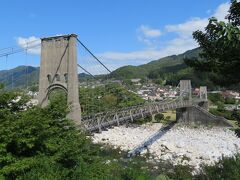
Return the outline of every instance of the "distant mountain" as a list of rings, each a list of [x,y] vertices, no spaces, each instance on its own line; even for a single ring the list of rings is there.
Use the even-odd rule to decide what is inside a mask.
[[[199,57],[200,49],[196,48],[197,49],[189,50],[182,54],[169,56],[153,61],[149,62],[149,63],[137,66],[125,66],[117,69],[110,74],[110,78],[123,80],[135,78],[150,79],[156,83],[160,83],[164,80],[168,84],[176,85],[180,79],[191,79],[193,84],[197,86],[202,85],[206,85],[210,87],[215,87],[209,79],[209,75],[205,73],[200,72],[196,72],[192,69],[186,66],[183,60],[184,58],[188,58]],[[0,83],[4,83],[8,89],[15,88],[26,88],[28,81],[28,86],[35,85],[38,83],[39,75],[39,67],[24,66],[20,66],[13,69],[0,71]],[[93,79],[90,75],[83,73],[79,73],[78,77],[81,81]],[[99,75],[95,78],[100,79],[105,78],[105,75]]]
[[[39,67],[25,66],[19,66],[15,68],[8,70],[4,70],[0,71],[0,83],[4,83],[6,88],[8,89],[15,88],[24,88],[28,85],[30,86],[37,83],[38,82],[39,72]]]
[[[38,84],[39,78],[39,72],[40,68],[39,67],[25,66],[19,66],[15,68],[8,70],[4,70],[0,71],[0,83],[4,83],[6,89],[17,88],[25,88],[28,86],[30,86]],[[78,78],[87,78],[91,76],[89,75],[84,73],[80,73],[78,76]]]
[[[79,73],[78,76],[79,80],[81,78],[87,78],[92,77],[88,74],[84,73]]]
[[[199,54],[201,51],[200,47],[195,49],[187,51],[182,54],[169,56],[153,61],[149,62],[149,63],[137,66],[125,66],[117,69],[110,74],[111,77],[115,79],[119,79],[123,80],[135,78],[140,78],[144,80],[149,79],[158,84],[162,84],[177,85],[181,79],[190,79],[192,83],[193,87],[198,87],[202,85],[206,85],[210,89],[216,89],[216,86],[210,79],[214,78],[215,75],[213,73],[209,73],[196,71],[189,67],[184,63],[184,58],[199,58]]]
[[[195,48],[197,49],[190,50],[185,52],[185,53],[178,55],[174,55],[166,57],[153,61],[149,62],[149,63],[137,66],[124,66],[119,68],[111,73],[111,77],[114,78],[122,79],[141,78],[148,77],[153,71],[172,72],[173,72],[186,68],[186,66],[183,61],[184,58],[188,58],[197,57],[199,56],[200,48]]]

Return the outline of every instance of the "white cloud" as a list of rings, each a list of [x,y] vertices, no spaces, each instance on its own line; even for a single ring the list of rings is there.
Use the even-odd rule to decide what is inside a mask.
[[[19,47],[26,49],[27,49],[27,52],[31,54],[34,54],[39,55],[41,51],[41,47],[40,45],[41,41],[40,38],[33,36],[26,38],[22,37],[18,37],[17,39],[17,43]]]
[[[138,31],[142,33],[143,35],[144,36],[148,38],[154,38],[158,37],[162,35],[161,31],[158,29],[154,29],[144,25],[141,25],[138,30]]]
[[[159,57],[159,52],[155,50],[139,50],[141,51],[125,52],[106,52],[98,55],[104,62],[105,60],[105,62],[110,60],[115,61],[144,61],[149,60],[153,57]]]
[[[158,29],[151,28],[145,25],[141,25],[137,30],[137,36],[138,40],[146,45],[145,49],[138,50],[130,52],[110,52],[112,51],[95,54],[100,59],[112,70],[113,70],[121,66],[130,64],[133,65],[137,65],[141,64],[167,56],[182,53],[186,51],[197,47],[197,43],[193,40],[192,36],[192,32],[198,30],[204,30],[208,22],[209,17],[215,17],[220,20],[224,20],[230,5],[229,3],[223,3],[214,11],[208,13],[213,13],[206,17],[202,18],[196,17],[191,18],[183,23],[166,25],[163,33]],[[86,69],[92,73],[97,74],[104,72],[99,65],[86,65]],[[157,46],[159,42],[159,37],[164,36],[168,36],[171,32],[178,36],[166,42],[162,42],[161,48]],[[40,38],[34,37],[25,38],[19,37],[17,41],[20,47],[25,47],[22,45],[26,43],[26,42],[39,39]],[[34,50],[30,51],[35,54],[40,53],[40,49]],[[96,73],[96,68],[100,72]]]
[[[137,29],[138,35],[137,37],[138,41],[142,42],[150,48],[156,48],[156,46],[157,40],[155,39],[159,38],[162,34],[162,32],[158,29],[154,29],[149,27],[145,25],[142,25]]]
[[[181,37],[185,37],[192,36],[192,32],[198,30],[204,30],[204,28],[207,24],[208,22],[208,18],[203,18],[203,19],[196,17],[195,17],[183,23],[172,25],[168,25],[165,27],[168,33],[169,32],[174,32],[181,36]]]
[[[218,20],[223,21],[227,21],[225,18],[228,13],[229,7],[230,9],[230,4],[228,3],[224,3],[220,5],[219,6],[215,12],[212,16],[217,18]]]
[[[112,61],[113,62],[126,61],[122,63],[124,63],[129,62],[128,63],[136,65],[148,62],[150,60],[154,60],[167,56],[175,54],[178,54],[188,50],[191,49],[196,46],[196,44],[193,39],[185,39],[177,38],[168,42],[164,48],[156,49],[148,49],[130,52],[107,52],[96,55],[105,62],[106,62]]]
[[[146,49],[130,52],[106,52],[97,55],[106,62],[110,62],[114,63],[115,62],[124,61],[123,64],[129,64],[136,65],[145,63],[155,59],[155,60],[166,56],[182,53],[186,51],[197,47],[197,43],[193,40],[192,35],[193,31],[200,30],[204,30],[208,22],[209,17],[215,17],[220,20],[224,20],[224,18],[227,14],[228,8],[229,10],[230,5],[229,3],[220,4],[217,9],[213,13],[213,14],[208,17],[202,18],[196,17],[192,18],[185,22],[177,24],[169,25],[165,26],[166,33],[164,35],[168,35],[170,33],[176,33],[177,37],[165,43],[162,48]],[[138,31],[142,34],[138,38],[139,41],[144,42],[148,46],[153,46],[153,44],[156,44],[156,38],[162,35],[161,31],[157,29],[152,29],[147,26],[141,25]]]
[[[209,17],[203,18],[195,17],[183,23],[171,25],[168,25],[164,28],[166,28],[167,32],[174,32],[181,36],[182,37],[192,37],[192,32],[198,30],[205,30],[203,29],[207,26]],[[228,11],[230,4],[229,3],[225,3],[220,5],[219,6],[216,10],[210,17],[215,17],[219,20],[224,21]]]

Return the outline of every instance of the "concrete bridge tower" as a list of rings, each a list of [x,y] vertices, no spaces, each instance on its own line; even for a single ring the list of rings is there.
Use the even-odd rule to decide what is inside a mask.
[[[49,101],[49,95],[53,90],[58,89],[62,89],[67,95],[67,102],[70,111],[66,118],[72,119],[75,123],[80,124],[81,122],[81,112],[79,100],[78,78],[77,67],[77,56],[76,41],[77,35],[71,34],[72,35],[67,35],[51,37],[43,38],[41,40],[41,62],[40,66],[39,87],[39,94],[38,101],[39,99],[39,104],[43,107],[47,105]]]
[[[180,97],[183,101],[185,99],[189,100],[192,100],[192,93],[191,80],[180,80]]]

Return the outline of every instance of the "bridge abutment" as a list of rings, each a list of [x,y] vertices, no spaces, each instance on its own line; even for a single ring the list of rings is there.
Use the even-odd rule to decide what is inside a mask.
[[[231,127],[231,125],[225,118],[217,116],[214,115],[209,112],[208,111],[208,102],[206,101],[204,101],[195,106],[180,108],[176,109],[176,119],[178,123],[189,126],[201,125],[204,126],[224,126]]]

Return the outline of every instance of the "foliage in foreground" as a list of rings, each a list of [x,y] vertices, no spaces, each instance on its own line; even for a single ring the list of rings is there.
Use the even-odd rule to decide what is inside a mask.
[[[118,177],[125,176],[131,179],[136,175],[145,174],[145,171],[140,171],[136,173],[137,169],[126,170],[128,169],[118,163],[106,163],[108,159],[112,159],[108,156],[104,155],[104,150],[101,150],[99,146],[91,143],[91,140],[77,129],[65,118],[67,110],[61,96],[55,100],[53,99],[50,105],[45,108],[36,107],[25,111],[23,107],[28,100],[22,97],[20,101],[12,101],[18,97],[18,94],[0,91],[0,175],[0,179],[72,179],[113,179],[115,174],[117,179]]]
[[[240,166],[240,155],[239,153],[236,157],[226,158],[224,158],[213,166],[207,166],[203,167],[203,169],[202,173],[196,176],[196,178],[201,179],[212,179],[216,180],[229,179],[237,180],[240,179],[240,170],[239,172]]]
[[[0,92],[0,179],[93,179],[142,179],[144,180],[153,179],[239,179],[240,157],[232,158],[226,158],[213,167],[203,167],[204,171],[198,176],[191,175],[191,168],[186,166],[175,166],[163,164],[164,163],[154,164],[149,163],[143,158],[139,158],[127,159],[123,158],[123,154],[119,154],[117,150],[102,148],[98,145],[94,145],[85,135],[75,128],[69,121],[64,118],[66,114],[66,107],[62,102],[62,97],[54,101],[47,107],[43,109],[37,107],[23,111],[24,104],[28,101],[25,97],[18,101],[13,101],[19,94],[8,92]],[[152,168],[158,165],[158,169]]]
[[[240,50],[239,52],[240,44],[240,20],[240,2],[236,0],[232,0],[228,15],[226,18],[228,22],[219,21],[214,17],[210,19],[208,24],[205,29],[205,31],[198,30],[193,33],[193,37],[198,43],[203,52],[199,54],[201,58],[185,59],[185,63],[190,66],[198,70],[210,72],[214,72],[216,76],[212,78],[216,83],[222,85],[229,86],[240,83],[240,75],[239,71],[240,65]]]
[[[3,93],[1,96],[1,107],[5,104],[5,108],[0,108],[0,140],[1,144],[0,149],[0,174],[5,177],[13,179],[19,176],[25,176],[29,173],[35,176],[44,177],[51,177],[51,176],[71,178],[79,175],[79,176],[92,178],[100,176],[104,172],[102,166],[104,166],[98,159],[96,149],[85,136],[80,134],[79,131],[74,128],[70,122],[65,119],[65,107],[56,102],[43,109],[37,107],[26,111],[22,111],[15,108],[20,103],[15,103],[15,105],[8,105],[12,97],[11,93]],[[93,167],[95,174],[89,174],[92,170]],[[91,166],[91,164],[95,164],[95,166]]]

